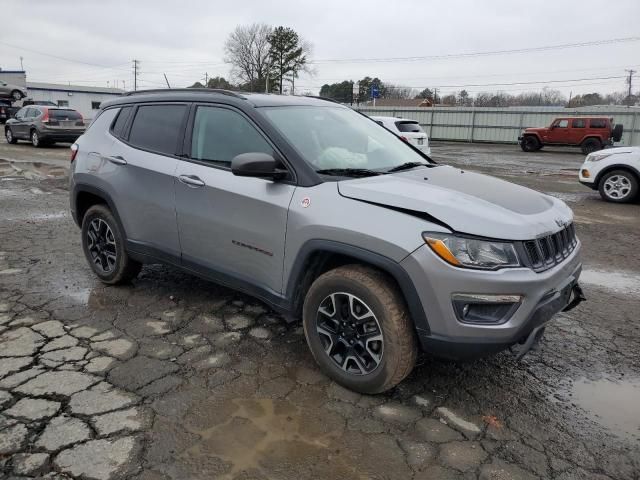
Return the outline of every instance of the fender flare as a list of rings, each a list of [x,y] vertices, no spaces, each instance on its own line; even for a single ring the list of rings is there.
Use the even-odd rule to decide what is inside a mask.
[[[416,288],[408,273],[398,262],[385,256],[360,247],[336,241],[320,239],[312,239],[303,244],[298,253],[292,267],[287,284],[286,297],[291,303],[294,310],[296,306],[296,299],[299,289],[304,283],[305,276],[308,271],[309,260],[317,253],[337,254],[352,257],[364,263],[369,264],[383,271],[392,277],[398,285],[404,297],[412,320],[419,335],[428,335],[430,331],[428,320]]]
[[[111,196],[105,191],[92,185],[81,183],[76,183],[71,194],[71,210],[74,221],[78,227],[82,228],[82,224],[81,219],[78,218],[77,202],[78,196],[82,193],[88,193],[103,199],[113,214],[124,237],[128,238],[117,209]]]
[[[614,164],[606,167],[601,170],[597,175],[594,181],[594,185],[598,186],[603,176],[609,172],[613,170],[619,169],[631,171],[635,175],[640,183],[640,171],[634,167],[630,165],[626,164]]]

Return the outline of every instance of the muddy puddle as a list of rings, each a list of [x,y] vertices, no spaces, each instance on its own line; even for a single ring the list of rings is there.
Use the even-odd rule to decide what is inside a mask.
[[[568,203],[573,203],[582,201],[594,195],[588,192],[584,193],[560,192],[546,192],[546,194],[552,196],[561,200]]]
[[[68,175],[68,168],[61,166],[40,162],[11,162],[4,160],[0,160],[0,178],[4,181],[21,178],[32,179],[62,178]]]
[[[584,285],[590,285],[604,289],[613,292],[623,294],[628,294],[636,296],[640,296],[640,274],[628,271],[611,271],[586,269],[581,273],[580,282]]]
[[[333,446],[342,434],[343,424],[323,424],[321,417],[288,401],[266,398],[233,398],[217,403],[215,410],[195,424],[188,425],[188,432],[199,435],[200,441],[181,453],[182,460],[189,464],[201,464],[211,457],[218,457],[226,466],[226,473],[215,478],[237,478],[238,474],[270,478],[281,468],[296,465],[314,472],[328,474],[333,478],[357,478]],[[210,426],[204,426],[208,423],[215,423]]]
[[[574,382],[570,391],[572,401],[586,413],[589,418],[609,431],[619,437],[636,441],[640,440],[640,379],[626,380],[628,379],[614,380],[606,378],[594,381],[583,379]]]

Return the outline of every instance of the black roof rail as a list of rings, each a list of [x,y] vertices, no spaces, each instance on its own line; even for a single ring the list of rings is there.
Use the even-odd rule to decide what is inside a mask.
[[[309,95],[304,95],[305,97],[314,98],[335,103],[341,104],[342,103],[334,99],[328,97]]]
[[[213,93],[217,93],[231,96],[243,99],[247,98],[235,92],[229,90],[221,89],[199,88],[165,88],[163,89],[153,89],[130,91],[123,94],[125,96],[130,96],[143,94],[160,93],[188,92]]]

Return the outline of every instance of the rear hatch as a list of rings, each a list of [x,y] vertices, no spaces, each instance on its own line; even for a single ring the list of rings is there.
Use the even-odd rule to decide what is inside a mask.
[[[396,127],[399,131],[401,136],[409,143],[419,148],[428,146],[428,137],[427,135],[417,121],[407,120],[399,120],[395,122]]]
[[[82,116],[79,112],[71,109],[58,109],[50,108],[48,111],[48,120],[44,121],[48,128],[64,130],[70,130],[75,132],[84,131],[85,127],[86,127]]]

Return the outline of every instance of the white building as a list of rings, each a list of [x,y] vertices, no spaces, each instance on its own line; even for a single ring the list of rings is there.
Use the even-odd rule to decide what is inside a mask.
[[[28,99],[36,101],[50,101],[60,106],[72,108],[80,112],[86,120],[92,119],[102,102],[118,96],[124,93],[124,90],[113,88],[83,86],[48,83],[32,82],[27,81],[27,76],[25,71],[19,70],[4,70],[0,69],[0,79],[10,84],[26,87],[28,92]],[[21,106],[23,102],[17,102],[13,105]]]
[[[124,91],[116,88],[95,87],[34,82],[26,82],[28,94],[28,98],[37,101],[50,101],[62,107],[68,107],[79,111],[85,119],[92,119],[102,102],[108,100],[112,99],[124,93]]]

